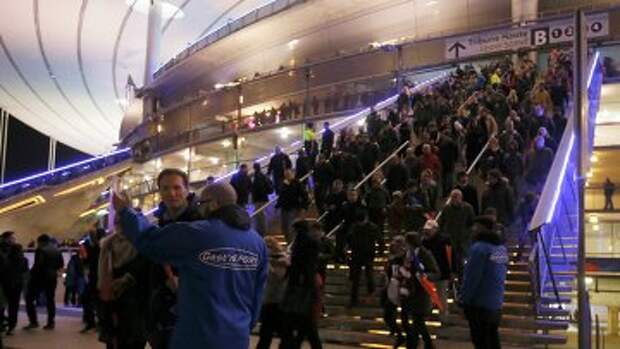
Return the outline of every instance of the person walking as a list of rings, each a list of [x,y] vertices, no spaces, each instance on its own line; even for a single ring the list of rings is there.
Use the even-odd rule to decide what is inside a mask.
[[[290,264],[290,258],[283,247],[279,243],[275,237],[269,236],[264,238],[269,254],[269,269],[266,288],[264,295],[260,318],[261,324],[259,331],[259,340],[255,349],[269,349],[271,345],[272,339],[276,333],[282,336],[282,331],[284,323],[280,307],[280,303],[283,298],[286,285],[286,279],[287,269]]]
[[[46,234],[42,234],[37,239],[37,248],[35,252],[35,258],[33,266],[30,272],[30,279],[26,296],[26,308],[30,324],[24,327],[25,330],[31,330],[39,327],[37,313],[35,307],[35,301],[39,294],[43,293],[45,297],[47,309],[47,323],[44,329],[52,331],[55,327],[55,318],[56,312],[55,295],[57,284],[58,273],[64,267],[64,262],[61,254],[57,247],[52,243],[50,236]]]
[[[437,293],[442,304],[442,308],[440,315],[440,320],[445,320],[449,312],[447,300],[448,298],[448,292],[452,275],[452,248],[450,239],[439,233],[439,224],[434,220],[428,220],[423,227],[423,246],[432,253],[438,265],[440,273],[440,277],[435,282]]]
[[[269,195],[274,191],[272,182],[262,171],[259,163],[254,163],[253,168],[254,169],[253,178],[251,189],[252,199],[255,211],[265,205],[269,200]],[[265,236],[267,232],[266,216],[264,210],[263,210],[255,214],[255,228],[261,236]]]
[[[0,254],[4,253],[6,264],[6,268],[0,272],[0,277],[1,287],[5,297],[8,311],[6,335],[9,336],[13,334],[17,324],[20,301],[24,284],[24,278],[28,270],[28,261],[24,255],[22,246],[18,244],[12,231],[6,231],[0,238],[1,243]]]
[[[425,322],[426,317],[430,316],[432,311],[432,304],[430,296],[421,284],[421,280],[425,278],[431,281],[439,279],[440,275],[440,270],[431,252],[424,248],[420,236],[416,233],[407,233],[406,238],[408,250],[405,260],[405,266],[400,269],[401,283],[404,287],[406,291],[402,294],[401,307],[401,322],[406,334],[407,348],[416,349],[419,342],[419,337],[422,337],[425,349],[433,349],[434,347]]]
[[[292,163],[288,155],[281,150],[280,146],[275,146],[274,154],[271,158],[268,165],[267,175],[272,175],[276,193],[280,194],[280,190],[285,177],[285,170],[292,168]]]
[[[287,169],[284,173],[285,178],[281,185],[281,188],[275,208],[280,209],[281,215],[281,229],[282,233],[285,237],[287,242],[291,242],[295,239],[294,230],[291,228],[294,221],[301,215],[303,210],[307,209],[309,202],[306,188],[295,176],[291,169]]]
[[[292,246],[291,263],[288,273],[288,280],[281,306],[285,321],[281,340],[280,349],[300,349],[304,340],[308,340],[312,349],[321,349],[322,347],[318,331],[318,322],[322,308],[321,292],[322,288],[322,280],[318,272],[321,227],[316,221],[299,220],[292,224],[297,236]]]
[[[605,203],[604,210],[609,211],[614,211],[613,196],[616,189],[616,185],[608,178],[606,178],[606,181],[603,187],[605,199]]]
[[[358,299],[359,285],[362,268],[364,269],[366,278],[368,295],[372,295],[375,291],[374,274],[374,268],[373,266],[375,254],[375,246],[381,237],[378,226],[369,221],[365,210],[358,210],[356,213],[356,221],[352,226],[348,238],[348,244],[351,250],[350,271],[351,289],[349,309],[358,305]]]
[[[470,249],[468,262],[465,268],[463,281],[459,298],[459,304],[463,307],[465,315],[469,323],[471,340],[476,349],[496,349],[501,348],[500,337],[498,332],[504,295],[507,266],[509,260],[506,248],[494,228],[494,221],[492,217],[480,216],[475,219],[473,229],[473,238],[474,242]]]
[[[145,217],[130,208],[130,200],[115,193],[113,197],[113,207],[119,215],[123,234],[129,239],[138,252],[157,263],[170,263],[179,270],[178,303],[177,309],[178,319],[172,337],[170,349],[218,348],[245,349],[249,346],[250,333],[258,318],[268,271],[268,259],[264,241],[251,227],[250,217],[244,209],[236,205],[237,199],[234,189],[230,184],[219,182],[205,187],[200,198],[200,210],[205,219],[187,223],[171,224],[161,228],[151,225]]]

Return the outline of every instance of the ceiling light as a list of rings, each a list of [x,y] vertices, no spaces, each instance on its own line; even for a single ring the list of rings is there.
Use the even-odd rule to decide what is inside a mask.
[[[598,157],[596,155],[592,155],[590,159],[592,163],[594,163],[598,162]]]
[[[593,224],[595,224],[599,223],[599,221],[598,216],[597,216],[594,215],[589,217],[589,222]]]
[[[290,50],[294,50],[297,46],[299,44],[299,40],[298,39],[294,39],[290,41],[287,45]]]
[[[361,127],[362,126],[364,126],[366,121],[364,120],[366,119],[361,118],[363,119],[361,119],[357,121],[357,125]]]
[[[277,131],[282,139],[287,139],[291,132],[287,127],[283,127]]]
[[[600,226],[596,224],[592,226],[593,231],[598,231],[600,230]]]
[[[212,164],[217,165],[219,163],[220,159],[216,157],[210,157],[209,160],[210,160]]]
[[[157,158],[159,159],[156,159],[155,163],[155,167],[158,169],[160,169],[162,167],[162,163],[161,158]]]
[[[592,178],[593,176],[592,170],[590,170],[587,174],[587,178]]]
[[[426,4],[426,6],[433,6],[437,4],[439,2],[435,0],[430,0],[432,1],[428,1]]]
[[[180,8],[173,4],[169,2],[165,1],[161,1],[161,11],[163,19],[171,19],[174,15],[174,19],[180,19],[184,17],[184,12]],[[138,12],[144,14],[148,15],[149,11],[150,4],[150,0],[126,0],[126,5],[131,6],[135,1],[135,5],[133,6],[133,10]]]
[[[232,143],[230,140],[226,139],[221,142],[221,145],[225,148],[231,147]]]

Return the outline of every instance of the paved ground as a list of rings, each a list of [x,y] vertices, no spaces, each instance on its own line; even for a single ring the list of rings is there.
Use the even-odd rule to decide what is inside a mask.
[[[80,317],[81,311],[71,309],[59,308],[56,323],[56,329],[53,331],[47,331],[40,329],[29,331],[24,331],[20,328],[28,322],[24,312],[20,312],[19,327],[14,336],[4,338],[6,349],[75,349],[105,348],[102,344],[98,342],[94,333],[84,334],[80,334],[79,331],[82,327]],[[469,349],[473,347],[460,343],[451,343],[438,341],[435,346],[439,349]],[[323,349],[345,349],[354,347],[325,344]],[[43,309],[39,309],[40,313],[39,322],[45,324],[45,315],[42,314]],[[252,337],[251,348],[255,346],[258,338]],[[272,344],[272,348],[277,348],[278,341],[277,340]],[[307,344],[303,348],[311,348]]]
[[[57,326],[54,331],[45,331],[41,329],[30,331],[24,331],[20,328],[28,322],[24,312],[20,312],[19,328],[14,336],[4,338],[6,349],[86,349],[105,348],[102,344],[98,342],[94,333],[84,334],[79,334],[79,331],[82,327],[81,320],[81,310],[69,308],[60,307],[58,311]],[[437,349],[470,349],[473,347],[466,343],[459,343],[440,341],[436,341],[435,344]],[[569,341],[567,345],[561,346],[552,346],[553,349],[576,349],[576,334],[572,328],[569,332]],[[605,337],[605,348],[620,348],[620,337]],[[346,349],[355,347],[325,344],[323,349]],[[45,324],[45,315],[41,314],[45,310],[41,308],[39,321]],[[251,348],[255,346],[257,338],[252,337]],[[278,341],[277,340],[272,344],[272,348],[277,348]],[[378,346],[375,348],[387,348],[382,346]],[[306,344],[303,349],[310,347]],[[504,349],[512,349],[505,346]]]

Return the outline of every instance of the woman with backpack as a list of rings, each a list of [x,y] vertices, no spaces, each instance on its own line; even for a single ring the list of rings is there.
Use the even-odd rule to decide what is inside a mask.
[[[396,336],[394,347],[395,349],[404,343],[404,339],[401,328],[397,323],[397,307],[401,305],[400,288],[400,283],[398,270],[404,265],[407,246],[405,238],[401,235],[397,235],[390,241],[388,260],[385,266],[384,275],[387,281],[385,290],[381,294],[380,302],[383,309],[383,316],[384,322],[388,328],[391,336]]]
[[[407,349],[416,349],[419,341],[419,335],[424,340],[424,349],[434,349],[433,343],[425,323],[425,318],[431,315],[433,306],[432,296],[438,296],[427,289],[433,285],[429,282],[440,279],[440,273],[439,268],[431,252],[423,247],[420,235],[414,232],[411,232],[406,235],[405,239],[407,243],[407,251],[404,260],[404,265],[398,269],[398,279],[400,280],[401,312],[401,319],[406,335]],[[408,321],[413,318],[413,325]]]

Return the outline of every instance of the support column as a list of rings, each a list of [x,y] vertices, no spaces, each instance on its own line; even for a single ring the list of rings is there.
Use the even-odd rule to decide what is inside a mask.
[[[538,11],[538,0],[511,0],[511,9],[512,19],[513,23],[523,23],[528,21],[532,21],[537,19]],[[529,57],[532,61],[536,62],[537,58],[537,52],[533,51],[529,53]],[[514,55],[513,60],[517,57]]]
[[[397,47],[396,54],[395,71],[396,87],[396,93],[400,94],[404,84],[402,73],[404,63],[403,62],[403,50],[402,45],[398,45]]]
[[[48,150],[49,148],[48,155],[48,171],[54,170],[56,166],[55,167],[56,161],[56,154],[57,142],[54,138],[50,137],[49,140],[49,145]]]
[[[0,134],[1,140],[0,147],[1,145],[0,152],[0,156],[1,166],[0,181],[3,185],[5,183],[6,161],[7,148],[8,140],[8,129],[10,116],[6,110],[2,109],[0,120]]]
[[[153,75],[158,67],[160,54],[161,40],[162,14],[161,1],[159,0],[150,0],[148,16],[147,34],[146,57],[144,76],[144,87],[148,86],[153,80]]]
[[[574,57],[573,64],[574,68],[573,78],[575,122],[577,173],[578,201],[578,239],[577,272],[578,312],[578,349],[589,349],[591,344],[591,324],[588,294],[585,282],[585,231],[584,202],[585,168],[588,137],[587,116],[585,112],[585,98],[587,91],[585,84],[584,73],[586,65],[586,58],[587,46],[585,24],[585,14],[579,10],[575,14]]]
[[[619,329],[618,320],[619,310],[618,312],[618,307],[614,306],[609,306],[608,309],[608,329],[607,331],[610,336],[617,336],[618,334]]]
[[[511,10],[512,18],[513,22],[522,22],[534,20],[537,18],[538,8],[538,0],[511,0]]]
[[[310,67],[307,67],[304,72],[305,80],[305,93],[303,109],[302,118],[301,128],[301,132],[302,146],[305,141],[306,119],[309,115],[310,105],[310,80],[312,77],[312,72]]]

